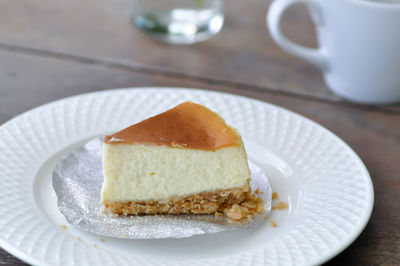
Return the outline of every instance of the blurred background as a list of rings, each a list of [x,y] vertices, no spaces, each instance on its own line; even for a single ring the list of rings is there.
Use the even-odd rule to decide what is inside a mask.
[[[82,92],[121,87],[144,86],[171,86],[204,87],[208,84],[274,92],[282,94],[293,94],[336,102],[338,97],[329,92],[324,85],[320,74],[313,66],[283,52],[273,42],[269,36],[265,23],[265,15],[270,1],[226,1],[224,9],[225,21],[221,32],[209,40],[191,45],[170,45],[154,41],[141,33],[131,24],[132,2],[128,0],[17,0],[1,0],[0,5],[0,59],[2,68],[0,80],[0,121],[4,121],[23,111],[52,100]],[[314,28],[305,7],[295,7],[288,11],[283,20],[283,28],[289,37],[303,45],[315,46]],[[16,89],[20,91],[18,99],[7,97],[7,93]],[[14,109],[5,111],[3,101],[14,101],[10,106]]]

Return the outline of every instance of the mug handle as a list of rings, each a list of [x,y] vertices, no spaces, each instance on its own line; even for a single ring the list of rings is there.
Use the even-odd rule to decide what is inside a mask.
[[[280,23],[281,17],[287,8],[294,4],[299,3],[304,4],[310,9],[317,9],[317,4],[312,0],[274,0],[271,5],[268,11],[266,21],[271,35],[274,41],[284,50],[289,53],[317,66],[321,70],[327,70],[327,59],[323,52],[321,48],[315,49],[306,47],[295,43],[289,40],[285,37],[281,31],[280,27]]]

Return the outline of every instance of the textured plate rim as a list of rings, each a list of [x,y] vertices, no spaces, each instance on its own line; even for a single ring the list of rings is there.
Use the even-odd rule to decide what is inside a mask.
[[[344,141],[331,131],[318,123],[306,117],[288,109],[279,106],[274,104],[253,98],[235,94],[224,92],[183,87],[164,87],[145,86],[141,87],[131,87],[110,89],[79,94],[63,98],[43,104],[29,110],[25,111],[0,125],[0,131],[9,125],[27,114],[50,105],[51,105],[81,97],[92,95],[108,94],[108,93],[125,91],[154,89],[157,90],[170,90],[192,92],[199,92],[209,94],[213,94],[217,96],[222,95],[239,98],[256,102],[287,113],[302,120],[305,120],[324,132],[328,134],[328,137],[333,138],[346,148],[358,162],[359,166],[361,166],[367,178],[366,180],[368,184],[368,202],[363,216],[360,220],[358,227],[342,241],[340,246],[335,249],[330,249],[328,253],[322,256],[317,257],[309,264],[321,264],[331,259],[340,253],[350,245],[360,235],[367,225],[372,213],[374,204],[374,192],[372,180],[367,168],[355,151]],[[4,250],[28,263],[39,265],[46,262],[29,255],[8,243],[5,239],[0,238],[0,245]]]

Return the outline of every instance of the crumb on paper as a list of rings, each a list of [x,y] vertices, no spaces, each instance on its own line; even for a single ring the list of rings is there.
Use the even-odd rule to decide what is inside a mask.
[[[275,228],[277,227],[277,224],[272,220],[269,221],[269,222],[272,227]]]
[[[272,195],[272,200],[277,199],[278,196],[277,192],[273,192]]]
[[[77,237],[77,240],[81,240],[81,238],[79,237]]]
[[[64,230],[66,230],[68,228],[67,225],[60,225],[60,228]]]
[[[272,210],[283,210],[288,209],[288,204],[284,202],[279,202],[274,206],[272,206]]]
[[[121,234],[122,237],[127,237],[127,234]]]
[[[97,245],[95,244],[93,244],[93,247],[97,248]]]
[[[101,243],[102,242],[104,242],[106,241],[102,238],[100,238]]]
[[[261,195],[265,194],[265,193],[261,191],[257,188],[254,192],[255,195]]]

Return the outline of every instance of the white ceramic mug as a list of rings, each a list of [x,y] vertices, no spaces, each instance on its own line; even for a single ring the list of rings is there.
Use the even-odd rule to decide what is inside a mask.
[[[272,37],[282,49],[315,65],[322,71],[327,86],[339,95],[349,100],[356,102],[374,104],[390,103],[400,101],[400,0],[371,1],[365,0],[274,0],[270,7],[267,16],[267,24]],[[280,20],[283,13],[290,6],[298,3],[306,5],[316,26],[318,38],[319,48],[314,50],[294,43],[285,38],[280,29]]]

